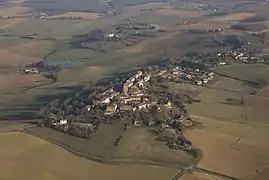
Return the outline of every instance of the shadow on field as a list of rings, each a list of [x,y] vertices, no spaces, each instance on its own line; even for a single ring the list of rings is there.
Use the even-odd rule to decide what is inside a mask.
[[[9,105],[6,107],[3,105],[0,110],[0,120],[22,121],[25,120],[32,120],[36,119],[37,115],[38,112],[41,106],[45,106],[46,105],[53,100],[57,99],[61,100],[73,95],[75,93],[74,92],[78,91],[79,87],[59,87],[53,92],[55,93],[51,94],[41,95],[37,96],[28,103],[17,101],[19,102],[15,102],[13,99],[14,103],[15,104]]]

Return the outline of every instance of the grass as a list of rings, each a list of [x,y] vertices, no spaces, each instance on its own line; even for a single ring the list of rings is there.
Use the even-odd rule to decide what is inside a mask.
[[[260,64],[253,65],[243,64],[237,64],[239,65],[234,65],[230,66],[222,67],[214,69],[217,72],[234,78],[238,78],[238,79],[251,81],[258,82],[261,80],[264,80],[265,82],[269,82],[268,74],[269,70],[269,66]]]
[[[227,100],[228,98],[233,99],[240,101],[240,93],[237,92],[227,91],[220,89],[215,89],[204,87],[200,87],[195,85],[187,84],[176,84],[172,83],[171,86],[174,90],[179,91],[184,91],[189,93],[190,95],[195,94],[195,98],[201,100],[201,103],[195,103],[187,105],[187,108],[190,113],[199,116],[209,117],[231,121],[232,120],[242,120],[241,113],[243,109],[243,106],[228,104]]]
[[[100,180],[115,179],[128,179],[132,180],[139,179],[157,179],[155,180],[171,179],[178,171],[177,169],[145,165],[115,165],[115,166],[96,163],[76,156],[59,147],[48,142],[32,136],[17,132],[5,133],[0,135],[0,141],[5,148],[0,149],[1,168],[0,173],[0,179],[12,179],[16,180],[37,179],[45,180],[60,179],[72,180],[79,177],[81,180],[94,178]],[[32,172],[30,173],[24,173],[26,172]]]
[[[126,133],[123,136],[119,143],[117,151],[115,157],[122,159],[133,159],[148,160],[158,162],[162,162],[170,164],[176,164],[179,166],[184,166],[193,164],[194,159],[184,151],[173,150],[165,146],[165,142],[163,142],[156,140],[157,137],[154,131],[152,131],[149,129],[143,129],[137,128],[131,129]]]
[[[180,22],[185,19],[182,17],[170,15],[162,15],[154,13],[148,12],[150,13],[147,13],[135,16],[131,18],[130,19],[135,22],[144,23],[154,24],[163,25],[175,25],[175,24]]]
[[[76,34],[80,34],[87,33],[92,26],[92,21],[76,20],[69,20],[47,19],[42,20],[38,19],[29,19],[24,21],[23,21],[7,28],[5,30],[8,34],[12,34],[14,35],[18,34],[22,35],[27,34],[36,34],[41,37],[51,37],[59,39],[65,38],[69,38],[73,35]],[[69,27],[64,29],[63,30],[64,27]]]
[[[70,135],[61,133],[48,128],[32,127],[25,129],[25,132],[59,144],[66,148],[69,148],[76,151],[80,154],[80,153],[85,157],[99,162],[112,163],[119,163],[121,162],[126,163],[139,162],[143,162],[151,164],[164,164],[169,166],[182,167],[189,165],[196,160],[184,151],[178,151],[169,149],[164,143],[156,140],[156,135],[154,135],[150,132],[144,129],[132,129],[126,132],[124,130],[123,124],[113,125],[101,124],[97,131],[91,140],[80,139]],[[119,137],[123,136],[117,147],[115,143]]]

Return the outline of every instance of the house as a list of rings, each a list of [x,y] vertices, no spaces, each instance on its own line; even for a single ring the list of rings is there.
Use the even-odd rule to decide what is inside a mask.
[[[175,75],[179,75],[180,72],[179,71],[175,71],[171,74]]]
[[[149,73],[148,75],[144,77],[144,81],[147,82],[150,80],[151,76]]]
[[[133,84],[134,83],[127,80],[123,85],[123,93],[126,94],[127,94],[129,89]]]
[[[151,105],[151,103],[141,103],[143,104],[139,104],[137,107],[138,110],[146,109],[150,107]]]
[[[111,100],[115,97],[121,93],[118,92],[113,92],[110,94],[109,95],[110,100]]]
[[[138,72],[137,70],[136,76],[135,74],[136,79],[142,76],[143,74],[143,73],[140,69]]]
[[[210,80],[210,81],[214,79],[214,76],[210,76],[209,75],[208,80]]]
[[[133,86],[129,88],[128,92],[130,95],[134,95],[142,93],[140,89],[136,86]]]
[[[123,105],[119,107],[120,111],[135,111],[135,108],[133,106],[129,105]]]
[[[209,74],[208,72],[208,76],[213,76],[214,74],[214,72],[210,72]]]
[[[207,84],[208,83],[208,79],[206,77],[204,80],[203,78],[203,83]]]
[[[137,84],[139,88],[143,89],[144,87],[144,83],[145,85],[144,80],[140,80],[140,82],[139,80]]]
[[[39,70],[36,68],[31,68],[29,69],[24,69],[24,72],[30,74],[39,74]]]
[[[133,102],[141,102],[142,98],[140,97],[129,97],[131,98],[124,99],[123,102],[125,104]]]
[[[201,82],[200,80],[195,83],[200,86],[201,84],[202,86],[202,80]]]
[[[167,70],[165,69],[163,70],[162,70],[156,74],[158,75],[156,76],[161,76],[167,72]]]
[[[221,66],[228,64],[224,61],[221,62],[219,62],[218,65]]]
[[[101,93],[101,95],[105,95],[113,92],[115,90],[112,88],[110,88],[105,91]]]
[[[110,102],[110,98],[109,97],[105,97],[101,99],[100,102],[102,104],[108,104]]]
[[[134,120],[133,123],[134,126],[137,127],[141,126],[142,124],[142,122],[138,120]]]
[[[131,77],[129,80],[130,82],[134,82],[136,80],[135,76]]]
[[[68,123],[67,119],[63,119],[61,120],[60,120],[58,124],[61,125],[66,125]]]
[[[165,104],[163,105],[168,108],[172,108],[172,104],[171,101],[169,101]]]
[[[89,112],[91,110],[92,106],[90,105],[86,105],[88,106],[84,107],[85,110]]]
[[[118,110],[118,105],[116,104],[110,104],[108,105],[107,105],[105,113],[105,115],[110,115],[116,113]]]
[[[120,35],[116,33],[111,33],[109,34],[108,34],[107,38],[109,39],[107,40],[114,39],[115,40],[120,38]]]

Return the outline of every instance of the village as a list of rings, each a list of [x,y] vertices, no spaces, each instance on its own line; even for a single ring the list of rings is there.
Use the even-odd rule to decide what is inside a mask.
[[[180,149],[195,154],[196,150],[191,146],[191,142],[184,137],[183,132],[184,128],[192,128],[197,124],[188,115],[185,105],[187,103],[195,103],[199,101],[181,92],[176,92],[172,90],[167,86],[167,82],[186,83],[196,84],[198,86],[205,86],[215,80],[215,73],[209,68],[228,65],[234,63],[266,63],[266,57],[260,56],[258,57],[250,55],[241,51],[229,51],[225,53],[221,52],[217,53],[193,55],[171,58],[167,63],[142,68],[126,76],[116,78],[108,83],[99,83],[87,90],[83,90],[68,98],[63,103],[58,99],[53,101],[46,107],[42,107],[40,111],[40,125],[48,127],[83,138],[90,139],[98,129],[99,123],[116,123],[120,121],[126,121],[125,126],[125,132],[130,128],[141,128],[154,127],[158,128],[159,138],[165,140],[168,147],[175,149]],[[25,73],[33,73],[41,71],[36,66],[29,69],[24,69]]]

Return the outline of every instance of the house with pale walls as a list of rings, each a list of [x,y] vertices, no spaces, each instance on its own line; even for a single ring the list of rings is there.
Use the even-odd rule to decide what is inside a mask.
[[[142,79],[143,80],[139,80],[137,83],[138,87],[141,89],[143,89],[145,85],[145,81]]]
[[[140,97],[130,97],[123,100],[124,105],[125,104],[130,103],[134,103],[134,102],[138,103],[141,102],[142,98]]]
[[[119,107],[119,110],[122,111],[135,111],[136,109],[136,108],[130,105],[123,105]]]
[[[110,98],[109,97],[105,97],[101,99],[100,102],[102,104],[106,104],[110,103]]]
[[[118,105],[114,103],[107,105],[106,110],[104,114],[107,115],[111,115],[117,112],[119,109]]]
[[[147,82],[151,79],[151,74],[149,74],[144,77],[144,81]]]
[[[130,87],[133,86],[133,82],[127,80],[123,85],[123,93],[126,94],[127,94]]]
[[[166,69],[162,70],[161,70],[155,75],[160,76],[161,76],[165,74],[168,70]]]

